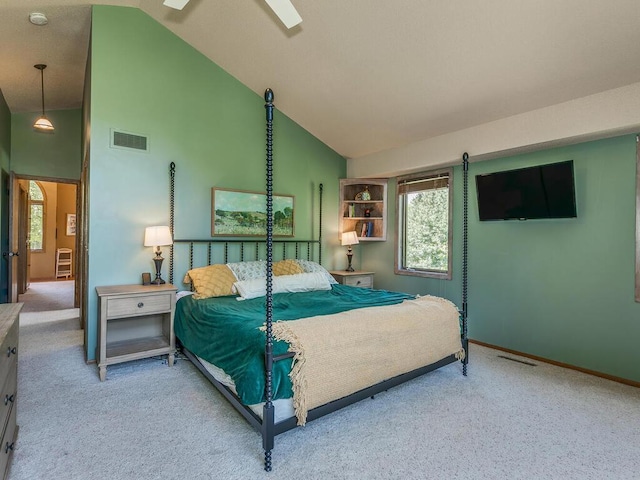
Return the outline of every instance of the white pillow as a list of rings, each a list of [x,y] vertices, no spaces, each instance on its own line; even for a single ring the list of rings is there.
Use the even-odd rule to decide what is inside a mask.
[[[315,272],[311,273],[306,273],[273,277],[272,290],[273,293],[283,293],[287,292],[291,293],[312,291],[319,290],[331,290],[331,286],[325,275],[321,272]],[[236,300],[242,300],[260,297],[266,295],[266,277],[249,280],[235,282],[233,288],[234,293],[241,295]]]
[[[256,260],[254,261],[250,261],[230,263],[226,264],[232,271],[238,280],[242,281],[260,278],[260,277],[264,278],[266,275],[266,261],[262,260]]]
[[[331,285],[332,284],[336,284],[338,283],[334,278],[323,266],[316,262],[302,259],[297,260],[305,273],[319,272],[323,273]]]

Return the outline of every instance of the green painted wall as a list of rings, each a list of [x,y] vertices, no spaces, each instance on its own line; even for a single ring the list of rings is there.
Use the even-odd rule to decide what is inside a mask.
[[[640,351],[636,344],[640,334],[640,305],[634,299],[636,136],[624,136],[505,158],[470,165],[469,204],[469,337],[477,340],[634,381],[640,381]],[[578,215],[577,219],[491,222],[479,222],[476,203],[475,174],[574,159]],[[462,170],[458,167],[454,170],[455,220],[454,277],[452,281],[440,281],[393,275],[387,267],[393,263],[394,243],[360,245],[363,268],[376,270],[376,282],[378,287],[445,296],[460,304],[461,248]],[[390,190],[390,225],[393,230],[395,223],[395,190]]]
[[[47,116],[55,126],[55,133],[49,134],[35,131],[32,127],[34,121],[38,117],[38,113],[16,113],[12,115],[11,168],[14,172],[20,175],[30,175],[62,179],[79,180],[81,169],[81,140],[82,118],[80,108],[79,109],[61,110],[47,111]]]
[[[95,358],[97,311],[96,286],[139,283],[141,272],[153,272],[152,249],[143,247],[144,227],[169,223],[169,162],[176,162],[176,207],[175,234],[177,238],[210,238],[211,190],[212,186],[265,191],[265,119],[264,100],[141,11],[133,8],[94,6],[92,25],[90,118],[91,128],[89,195],[89,266],[88,359]],[[337,245],[337,221],[338,179],[346,174],[346,161],[285,116],[276,111],[274,132],[275,144],[274,192],[295,195],[296,238],[308,238],[313,234],[312,217],[317,208],[317,196],[312,195],[320,182],[324,184],[325,213],[326,265],[332,269],[332,247]],[[109,147],[110,130],[115,129],[148,136],[150,152],[142,153]],[[174,283],[183,288],[181,280],[187,267],[187,258],[177,259]],[[169,278],[165,261],[162,277]],[[275,91],[275,106],[281,93]],[[270,86],[265,78],[265,88]]]

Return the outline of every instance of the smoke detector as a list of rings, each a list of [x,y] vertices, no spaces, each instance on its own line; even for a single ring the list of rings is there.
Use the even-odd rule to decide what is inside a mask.
[[[29,21],[33,24],[38,26],[42,26],[48,24],[48,20],[45,14],[37,12],[34,12],[29,14]]]

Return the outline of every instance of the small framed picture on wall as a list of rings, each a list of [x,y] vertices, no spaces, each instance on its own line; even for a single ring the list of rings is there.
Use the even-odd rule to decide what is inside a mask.
[[[69,236],[75,236],[76,234],[76,214],[67,214],[66,225],[66,235]]]

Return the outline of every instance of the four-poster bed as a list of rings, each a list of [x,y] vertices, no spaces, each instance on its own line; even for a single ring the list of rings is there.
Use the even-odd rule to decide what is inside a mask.
[[[187,275],[196,294],[179,300],[176,312],[176,333],[185,354],[261,435],[265,454],[264,469],[271,471],[274,436],[453,362],[461,361],[465,376],[468,362],[467,321],[467,175],[468,154],[464,155],[464,200],[462,312],[444,298],[419,296],[338,285],[322,266],[322,185],[319,186],[319,219],[318,238],[313,240],[277,240],[273,238],[273,92],[265,91],[267,132],[266,179],[266,240],[175,239],[170,252],[170,283],[174,275],[174,249],[189,249],[189,270]],[[170,228],[174,231],[174,203],[175,166],[171,163]],[[206,267],[195,267],[193,257],[206,248]],[[216,286],[211,288],[210,279],[215,277]]]

